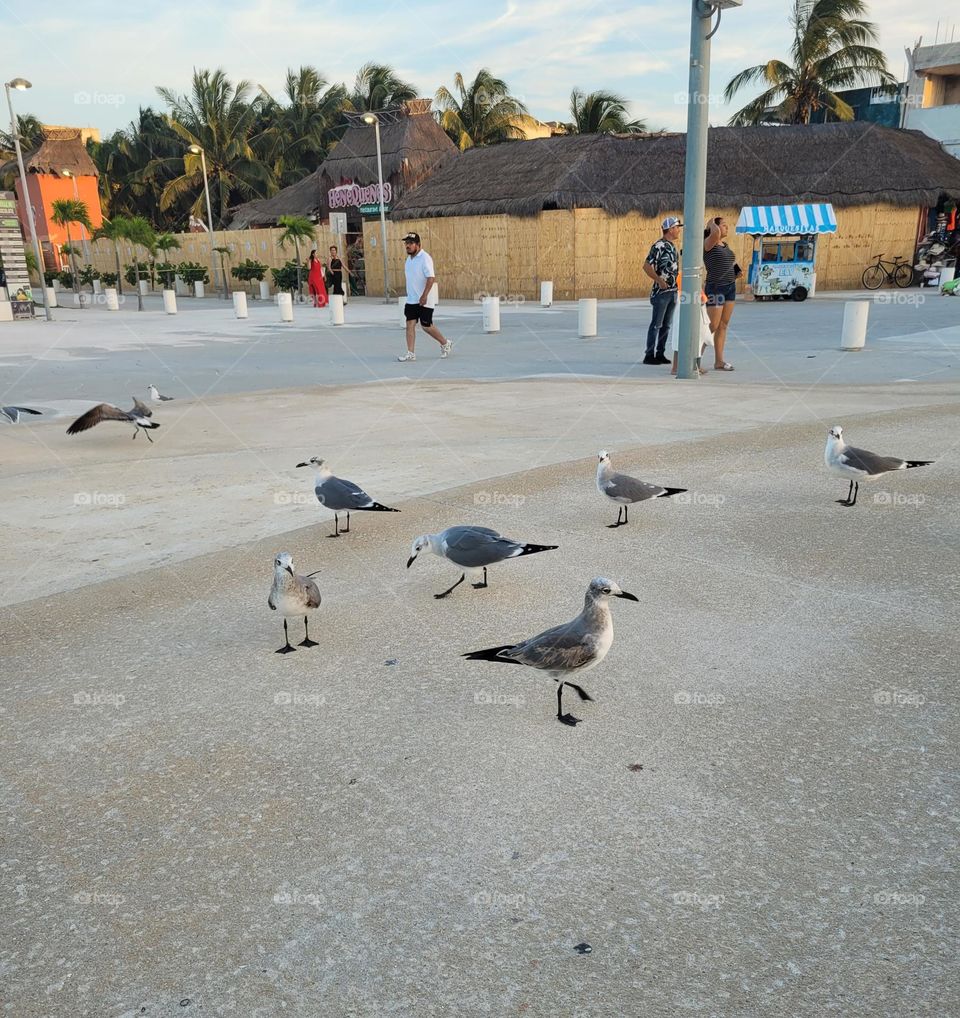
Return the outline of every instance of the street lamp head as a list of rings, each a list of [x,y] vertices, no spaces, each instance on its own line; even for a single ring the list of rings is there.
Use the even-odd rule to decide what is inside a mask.
[[[197,145],[192,145],[188,147],[188,151],[194,154],[199,154],[202,152],[202,148]]]
[[[368,112],[362,115],[363,122],[369,125],[374,125],[377,121],[377,117],[372,113]]]
[[[70,177],[73,175],[71,170],[67,169],[61,169],[61,176],[66,177]]]
[[[23,78],[15,78],[6,84],[8,84],[8,86],[18,90],[25,90],[31,88],[32,86],[30,82]]]

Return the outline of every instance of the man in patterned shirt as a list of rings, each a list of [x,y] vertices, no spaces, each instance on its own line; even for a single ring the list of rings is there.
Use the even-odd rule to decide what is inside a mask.
[[[675,217],[667,217],[662,222],[662,238],[653,244],[643,266],[644,273],[654,281],[650,299],[653,311],[647,337],[644,364],[651,365],[671,364],[671,360],[665,356],[665,347],[677,302],[677,277],[679,270],[679,255],[676,245],[683,223]]]

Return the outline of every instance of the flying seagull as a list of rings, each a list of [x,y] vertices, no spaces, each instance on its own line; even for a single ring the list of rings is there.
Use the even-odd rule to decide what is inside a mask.
[[[824,453],[825,464],[829,470],[849,480],[847,497],[836,502],[846,507],[853,507],[856,503],[860,481],[873,480],[891,472],[930,465],[933,461],[911,461],[889,456],[883,456],[844,444],[842,427],[836,425],[829,430]]]
[[[573,689],[583,702],[593,699],[580,685],[569,681],[569,677],[593,668],[605,658],[613,642],[613,627],[608,598],[615,597],[638,601],[637,597],[623,590],[609,579],[599,577],[592,580],[587,589],[583,610],[570,622],[513,645],[505,645],[467,653],[461,656],[473,660],[495,661],[524,665],[546,671],[557,683],[557,719],[573,727],[581,720],[562,711],[562,690],[565,684]]]
[[[121,421],[134,425],[134,440],[142,429],[151,443],[153,442],[148,430],[159,428],[159,424],[150,420],[153,411],[134,396],[133,405],[131,410],[125,411],[106,403],[98,404],[74,421],[67,430],[68,436],[87,430],[104,421]]]
[[[171,401],[175,398],[160,394],[156,386],[151,384],[148,388],[150,399],[154,402],[167,401]]]
[[[285,654],[296,650],[289,643],[287,618],[304,616],[305,638],[298,646],[307,647],[319,646],[317,642],[310,640],[308,630],[308,612],[317,609],[321,602],[321,596],[317,585],[311,577],[316,574],[302,576],[295,574],[291,554],[281,551],[275,558],[273,583],[268,600],[268,604],[271,610],[279,610],[284,617],[285,645],[275,652]]]
[[[0,409],[0,417],[14,424],[19,423],[21,414],[42,415],[42,411],[36,410],[31,408],[16,406],[2,406]]]
[[[614,471],[607,450],[601,450],[598,455],[598,464],[596,478],[596,485],[599,493],[618,505],[618,518],[616,524],[607,525],[611,530],[628,523],[628,505],[656,498],[672,496],[685,493],[687,489],[665,487],[648,483]]]
[[[439,533],[422,535],[414,539],[407,565],[408,569],[422,550],[447,559],[463,569],[461,576],[450,588],[433,596],[438,599],[446,597],[470,575],[474,589],[487,588],[487,566],[518,557],[554,549],[559,547],[518,542],[504,537],[494,530],[477,526],[462,525],[450,527]]]
[[[400,510],[391,508],[374,501],[362,488],[350,481],[334,476],[322,458],[313,457],[309,461],[298,463],[297,468],[312,466],[317,470],[315,492],[319,502],[334,512],[335,532],[330,537],[340,537],[338,513],[342,511],[346,512],[347,524],[342,533],[350,533],[350,512],[356,511],[399,512]]]

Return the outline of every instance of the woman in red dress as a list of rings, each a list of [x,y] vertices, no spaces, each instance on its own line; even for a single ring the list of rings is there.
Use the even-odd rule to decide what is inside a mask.
[[[316,255],[316,250],[312,249],[309,256],[308,277],[308,284],[309,292],[313,298],[314,307],[326,307],[328,303],[328,297],[324,279],[323,265]]]

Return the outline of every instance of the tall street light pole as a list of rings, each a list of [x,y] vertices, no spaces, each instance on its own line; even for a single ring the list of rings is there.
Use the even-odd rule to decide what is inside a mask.
[[[384,187],[379,119],[374,113],[368,112],[361,117],[364,122],[375,127],[375,135],[378,171],[379,203],[379,210],[381,226],[381,238],[384,280],[384,303],[390,303],[388,277],[387,236],[385,218],[384,195]]]
[[[85,229],[82,223],[80,224],[81,238],[84,252],[84,256],[86,264],[90,264],[91,260],[90,250]],[[74,188],[75,200],[79,202],[80,200],[76,175],[70,169],[63,169],[60,175],[72,179]]]
[[[18,124],[12,106],[11,89],[24,90],[32,87],[30,82],[22,78],[15,78],[5,84],[6,97],[11,121],[11,134],[14,140],[22,192],[22,199],[26,207],[29,229],[40,278],[40,291],[43,295],[43,303],[46,320],[52,321],[53,317],[46,293],[46,283],[44,275],[44,262],[37,236],[34,216],[27,185],[27,181],[20,143]]]
[[[212,214],[206,163],[204,149],[198,145],[191,145],[188,150],[192,153],[201,155],[208,223],[209,239],[209,264],[212,283],[215,279],[214,263],[213,254],[214,236]]]
[[[709,114],[710,40],[719,26],[722,10],[742,6],[742,0],[692,0],[691,35],[683,215],[684,236],[678,334],[678,379],[700,378],[696,360],[699,355],[700,339],[704,212],[705,204]],[[711,29],[713,14],[717,14],[717,24]]]

